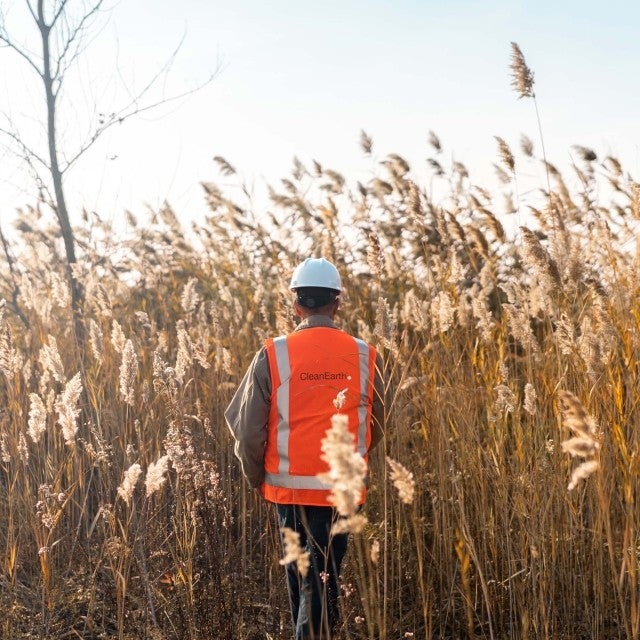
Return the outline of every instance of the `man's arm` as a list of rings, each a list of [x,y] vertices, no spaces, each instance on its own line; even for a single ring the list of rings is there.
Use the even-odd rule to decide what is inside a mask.
[[[264,450],[267,437],[267,424],[270,407],[271,384],[266,349],[262,348],[255,356],[234,396],[225,412],[225,420],[235,440],[234,452],[240,461],[243,473],[252,487],[259,487],[264,479]]]

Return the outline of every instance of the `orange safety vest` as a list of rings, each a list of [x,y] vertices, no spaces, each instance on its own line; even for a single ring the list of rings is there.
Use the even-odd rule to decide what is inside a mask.
[[[321,443],[331,425],[331,416],[336,412],[333,401],[339,392],[346,389],[346,403],[340,411],[348,417],[349,430],[353,433],[357,450],[365,459],[371,439],[371,419],[374,385],[376,350],[365,342],[337,329],[328,327],[315,327],[304,329],[286,336],[266,340],[265,344],[267,353],[272,387],[265,456],[265,479],[260,490],[266,500],[277,503],[329,506],[330,488],[315,476],[328,470],[328,464],[321,459]]]

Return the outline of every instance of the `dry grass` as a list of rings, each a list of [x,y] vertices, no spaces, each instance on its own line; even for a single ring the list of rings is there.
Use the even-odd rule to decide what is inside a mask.
[[[259,501],[241,479],[221,414],[262,338],[293,327],[285,286],[290,267],[309,252],[336,260],[347,286],[341,325],[380,346],[391,374],[391,419],[384,449],[374,454],[365,527],[354,539],[344,577],[344,638],[639,638],[640,632],[638,569],[639,352],[640,348],[639,256],[633,242],[638,223],[638,187],[612,157],[575,168],[581,185],[575,194],[552,166],[553,190],[527,203],[511,192],[521,216],[529,209],[535,219],[511,241],[500,226],[495,196],[471,185],[462,164],[447,168],[432,158],[433,178],[452,185],[447,198],[436,204],[402,158],[393,153],[378,164],[373,141],[363,132],[362,145],[380,170],[369,184],[351,187],[338,172],[296,161],[293,174],[272,191],[271,213],[257,217],[250,202],[234,202],[214,183],[203,184],[211,215],[186,231],[168,206],[121,237],[96,216],[78,231],[84,252],[77,270],[87,293],[83,319],[89,340],[83,349],[74,341],[59,238],[36,212],[24,211],[12,249],[20,272],[17,293],[7,272],[0,293],[7,301],[0,312],[0,636],[6,638],[288,638],[289,624],[280,548],[270,507]],[[511,177],[530,162],[549,169],[547,159],[534,157],[530,144],[515,161],[506,141],[498,140]],[[220,170],[228,177],[232,166],[219,158]],[[442,143],[431,133],[431,145],[438,154]]]

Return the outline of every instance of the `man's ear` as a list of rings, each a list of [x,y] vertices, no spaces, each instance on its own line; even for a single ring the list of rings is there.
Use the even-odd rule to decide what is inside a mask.
[[[303,312],[300,306],[297,302],[294,302],[294,309],[297,317],[302,318],[303,316]]]

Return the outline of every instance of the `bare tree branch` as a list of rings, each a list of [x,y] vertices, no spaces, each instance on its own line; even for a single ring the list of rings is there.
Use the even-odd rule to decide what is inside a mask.
[[[84,29],[87,23],[100,9],[104,0],[98,0],[94,6],[84,15],[80,21],[67,37],[62,50],[57,56],[55,72],[51,75],[54,80],[61,80],[61,73],[63,74],[77,58],[80,52],[80,46],[67,62],[66,60],[67,54],[72,45],[76,40],[78,36]],[[51,25],[52,27],[58,19],[62,8],[66,5],[66,0],[62,4]]]
[[[39,155],[29,147],[19,135],[14,131],[0,127],[0,134],[2,134],[9,138],[19,145],[22,151],[24,159],[32,166],[30,159],[33,158],[43,165],[44,169],[50,170],[49,164]]]
[[[38,66],[34,62],[27,52],[26,52],[10,39],[3,24],[0,24],[0,42],[6,43],[5,46],[11,49],[26,61],[32,68],[41,79],[42,77],[42,72]]]
[[[18,146],[26,163],[34,175],[43,202],[47,201],[56,215],[64,245],[67,277],[70,285],[75,333],[82,351],[84,342],[84,326],[82,320],[83,286],[74,274],[78,241],[71,222],[67,206],[64,179],[65,174],[77,161],[109,128],[130,118],[191,95],[212,81],[217,71],[197,87],[172,96],[155,100],[150,92],[158,86],[171,68],[184,40],[184,36],[165,63],[138,92],[131,92],[124,82],[129,103],[89,126],[88,134],[67,162],[59,146],[59,111],[58,96],[62,92],[64,76],[82,53],[90,40],[92,31],[89,27],[103,6],[105,0],[86,0],[79,16],[70,16],[72,3],[67,0],[24,0],[33,22],[38,29],[41,48],[40,54],[32,53],[25,46],[15,43],[7,31],[5,18],[0,14],[0,41],[24,59],[42,81],[44,86],[48,161],[30,147],[15,127],[0,130],[10,141]],[[37,165],[41,165],[45,169],[39,173]]]
[[[135,106],[137,99],[118,112],[110,115],[108,120],[102,125],[97,128],[92,135],[79,149],[61,169],[62,174],[66,173],[79,158],[91,148],[104,133],[114,125],[123,123],[130,118],[152,110],[160,106],[172,103],[195,93],[211,82],[215,78],[215,73],[205,81],[199,85],[189,90],[167,98],[163,98],[147,105],[140,107]]]
[[[53,28],[59,18],[62,14],[67,3],[67,0],[61,0],[60,5],[55,13],[53,18],[49,26],[51,28]],[[90,10],[91,15],[94,13],[94,9]],[[100,0],[99,4],[102,4],[102,0]]]
[[[25,0],[25,4],[26,4],[34,22],[39,25],[38,17],[37,16],[34,9],[29,1],[30,0]]]

